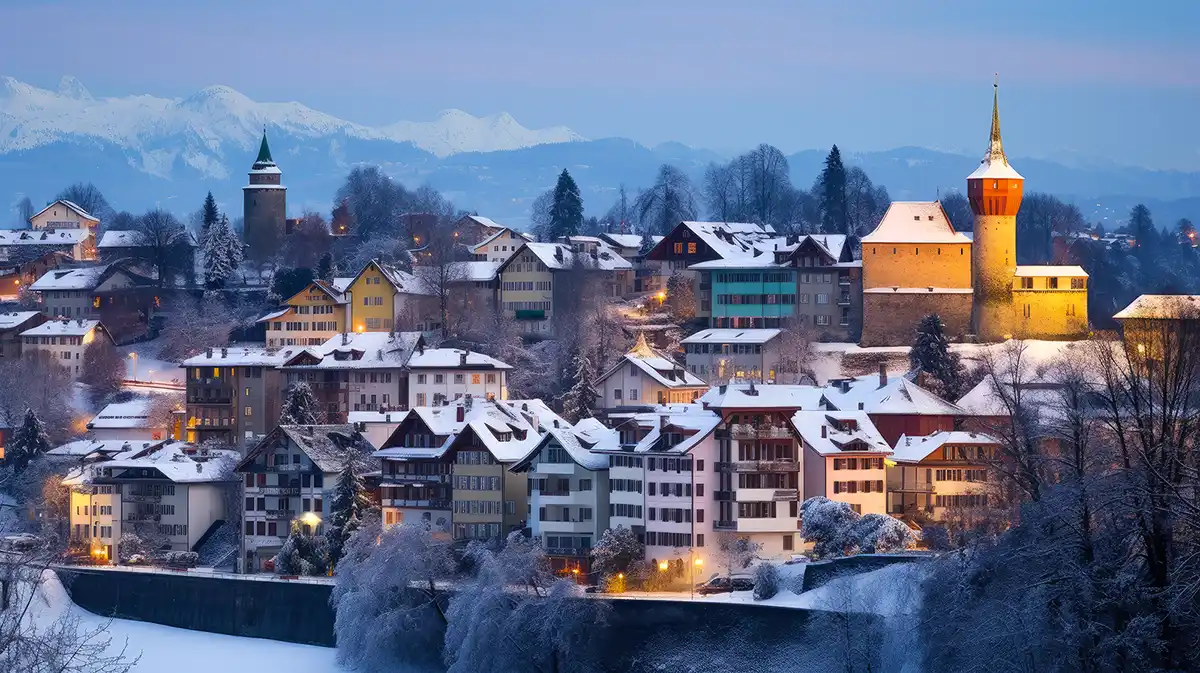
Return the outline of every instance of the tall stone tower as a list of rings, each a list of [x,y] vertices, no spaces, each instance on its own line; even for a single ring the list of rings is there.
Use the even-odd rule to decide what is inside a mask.
[[[281,184],[281,171],[272,159],[264,128],[263,136],[258,155],[249,172],[249,183],[244,188],[244,235],[249,259],[261,261],[273,255],[278,248],[284,230],[286,213],[286,187]]]
[[[1010,166],[1002,146],[998,108],[998,85],[994,83],[993,109],[989,147],[980,165],[967,179],[969,201],[975,217],[972,263],[974,298],[972,321],[973,330],[980,341],[996,341],[1009,338],[1013,335],[1015,320],[1012,290],[1016,268],[1016,216],[1022,200],[1024,178]]]

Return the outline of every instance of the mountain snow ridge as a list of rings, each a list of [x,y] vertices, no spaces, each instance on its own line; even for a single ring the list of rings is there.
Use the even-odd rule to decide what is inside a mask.
[[[382,127],[372,127],[343,120],[295,102],[260,103],[227,86],[210,86],[179,100],[148,95],[96,98],[75,77],[64,76],[56,92],[39,88],[10,77],[0,78],[0,154],[33,149],[56,142],[97,140],[111,143],[130,153],[130,164],[160,177],[178,158],[213,178],[228,178],[225,167],[232,154],[240,155],[256,145],[264,127],[273,128],[296,137],[313,139],[343,135],[350,138],[409,143],[440,158],[463,152],[483,152],[518,149],[536,145],[584,140],[564,126],[528,130],[507,113],[478,118],[459,110],[445,110],[432,122],[401,121]]]

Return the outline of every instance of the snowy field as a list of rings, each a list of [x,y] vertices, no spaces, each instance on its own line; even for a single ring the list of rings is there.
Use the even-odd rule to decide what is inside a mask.
[[[184,370],[180,368],[179,364],[158,359],[157,354],[162,345],[161,341],[157,339],[152,341],[140,342],[118,347],[118,351],[126,357],[127,379],[142,381],[152,381],[162,383],[182,383],[184,379]],[[131,357],[131,353],[137,353],[137,358]]]
[[[112,640],[109,651],[114,654],[127,646],[127,654],[141,656],[132,673],[204,673],[281,670],[291,673],[330,673],[342,670],[335,664],[335,649],[294,644],[262,639],[236,637],[175,628],[130,620],[108,620],[88,612],[73,604],[54,572],[47,570],[31,607],[31,616],[42,629],[69,611],[82,618],[81,630],[85,632],[107,624],[108,635]]]

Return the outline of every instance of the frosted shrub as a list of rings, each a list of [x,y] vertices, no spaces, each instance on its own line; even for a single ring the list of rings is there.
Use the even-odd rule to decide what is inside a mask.
[[[753,593],[754,600],[765,600],[773,597],[779,592],[780,578],[778,570],[774,564],[763,562],[756,567],[754,580],[755,582]]]

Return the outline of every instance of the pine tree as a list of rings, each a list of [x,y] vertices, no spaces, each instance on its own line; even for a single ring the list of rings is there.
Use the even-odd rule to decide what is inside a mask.
[[[335,569],[342,556],[345,545],[352,533],[358,529],[365,513],[371,505],[366,486],[361,474],[361,456],[353,447],[345,456],[330,506],[330,524],[326,534],[329,566]]]
[[[909,354],[910,364],[914,370],[927,374],[937,382],[937,393],[952,401],[956,400],[962,395],[963,367],[958,356],[949,350],[949,342],[944,331],[944,326],[938,314],[930,314],[921,319],[917,327],[916,336]]]
[[[207,195],[204,202],[202,210],[202,228],[200,236],[201,245],[203,245],[213,225],[217,224],[220,214],[214,198],[210,190]]]
[[[553,200],[550,213],[549,236],[550,241],[556,241],[561,237],[578,235],[583,225],[583,204],[578,186],[565,168],[560,175],[553,193]]]
[[[325,574],[328,566],[326,545],[324,538],[305,533],[298,520],[292,520],[289,536],[274,558],[275,574],[284,575],[317,576]]]
[[[6,462],[12,465],[15,473],[20,473],[33,461],[40,457],[51,448],[44,428],[40,420],[32,409],[27,409],[22,424],[8,443],[6,454]]]
[[[331,252],[327,251],[321,255],[318,261],[315,273],[317,279],[327,282],[332,282],[334,275],[333,257]]]
[[[302,381],[290,384],[286,390],[279,425],[313,425],[318,422],[317,417],[318,404],[308,384]]]
[[[610,575],[627,572],[631,564],[643,558],[644,554],[644,548],[632,530],[623,526],[619,526],[615,529],[606,529],[599,540],[590,552],[592,559],[592,569],[602,575]]]
[[[654,247],[654,241],[650,231],[649,227],[643,228],[638,254],[645,257]]]
[[[594,374],[591,362],[584,348],[580,347],[573,358],[573,384],[564,397],[563,415],[572,422],[591,416],[591,411],[597,396],[594,389]]]
[[[204,237],[203,253],[205,284],[210,289],[221,289],[240,265],[244,256],[241,242],[230,226],[226,216],[221,215]]]
[[[846,192],[846,173],[838,147],[834,145],[825,160],[824,167],[818,179],[815,191],[819,200],[822,220],[822,228],[825,233],[833,233],[850,234]]]

